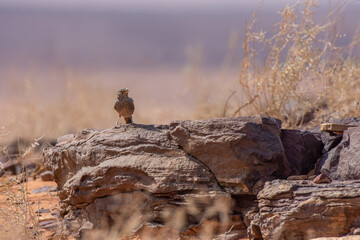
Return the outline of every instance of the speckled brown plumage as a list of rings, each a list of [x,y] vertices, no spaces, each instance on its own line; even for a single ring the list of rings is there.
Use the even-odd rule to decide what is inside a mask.
[[[133,123],[132,118],[133,113],[135,108],[133,99],[128,96],[129,89],[125,88],[120,90],[117,93],[117,101],[115,102],[114,109],[118,112],[119,116],[119,118],[116,124],[118,124],[120,120],[121,117],[123,117],[125,121],[126,125],[127,124]]]

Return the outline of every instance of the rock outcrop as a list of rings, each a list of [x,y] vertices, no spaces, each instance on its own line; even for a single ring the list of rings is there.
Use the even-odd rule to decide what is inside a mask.
[[[301,240],[319,237],[338,237],[353,233],[354,229],[360,228],[360,181],[353,181],[335,182],[323,184],[315,184],[310,181],[297,181],[275,180],[265,184],[264,189],[259,192],[258,196],[259,208],[258,212],[250,214],[251,224],[249,228],[250,236],[254,239],[258,239],[271,240],[276,239],[280,240],[285,239]]]
[[[274,118],[256,116],[250,117],[174,122],[169,125],[122,125],[103,130],[83,130],[75,135],[69,135],[59,138],[56,146],[48,148],[44,151],[44,161],[58,185],[58,193],[61,203],[61,210],[66,231],[78,237],[86,230],[100,226],[105,219],[110,224],[122,203],[132,198],[140,199],[140,215],[147,215],[146,223],[152,226],[164,224],[163,216],[166,208],[180,206],[190,207],[189,203],[197,199],[209,199],[200,203],[202,209],[208,208],[216,202],[232,202],[231,195],[256,195],[266,181],[278,178],[286,178],[290,171],[281,139],[280,122]],[[211,216],[204,218],[198,212],[197,215],[185,213],[186,219],[180,231],[185,234],[191,230],[196,233],[194,229]],[[246,230],[238,213],[229,210],[232,217],[226,221],[229,225],[232,218],[237,219],[238,230]]]
[[[147,125],[137,124],[119,125],[110,129],[98,130],[89,129],[58,138],[57,145],[44,150],[44,162],[57,184],[63,222],[63,233],[81,238],[91,231],[107,227],[123,235],[158,236],[162,235],[169,239],[180,237],[186,239],[194,236],[227,238],[236,239],[247,236],[247,231],[253,239],[293,239],[284,237],[289,230],[295,239],[306,239],[297,236],[305,234],[303,228],[320,221],[321,231],[325,232],[328,228],[326,224],[337,228],[330,233],[339,236],[347,231],[349,227],[356,227],[355,213],[358,209],[358,205],[355,201],[358,197],[356,190],[350,190],[350,183],[328,183],[316,184],[309,180],[289,180],[293,179],[308,179],[308,174],[315,166],[316,162],[329,144],[322,142],[319,134],[303,131],[281,129],[281,122],[275,118],[260,116],[190,121],[175,121],[167,125]],[[348,199],[343,206],[340,200],[343,192]],[[301,174],[301,178],[288,176]],[[331,217],[339,215],[339,221]],[[338,230],[343,226],[347,230]],[[299,224],[299,229],[292,225]],[[286,213],[283,217],[281,211]]]
[[[61,203],[61,213],[64,218],[65,231],[72,234],[76,237],[80,237],[86,230],[99,227],[105,224],[111,225],[118,218],[132,215],[120,208],[124,208],[140,215],[150,215],[147,222],[161,224],[161,214],[164,209],[184,204],[193,197],[200,197],[204,189],[208,198],[230,198],[218,183],[213,173],[202,162],[186,153],[173,142],[170,135],[168,126],[161,125],[157,126],[137,125],[122,125],[111,129],[101,130],[84,130],[75,135],[69,135],[62,137],[54,148],[49,148],[44,151],[45,164],[52,172],[54,178],[58,185],[58,193]],[[198,224],[195,219],[191,223]]]

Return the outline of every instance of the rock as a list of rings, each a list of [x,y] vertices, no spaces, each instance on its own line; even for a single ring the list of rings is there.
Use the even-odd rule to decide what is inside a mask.
[[[44,181],[54,181],[51,171],[46,171],[40,174],[40,178]]]
[[[2,170],[4,172],[11,175],[16,175],[20,174],[25,171],[25,166],[22,162],[22,160],[11,160],[13,161],[8,161],[3,165]]]
[[[323,166],[327,159],[334,158],[338,155],[338,151],[330,151],[333,149],[340,143],[344,135],[340,134],[336,134],[331,132],[322,132],[320,133],[320,126],[316,127],[311,129],[310,131],[315,134],[316,134],[321,134],[321,141],[323,142],[324,146],[321,159],[320,160],[316,165],[316,174],[320,174],[322,166]],[[351,117],[353,118],[338,119],[334,119],[329,122],[336,124],[349,125],[356,126],[360,126],[360,117]]]
[[[360,126],[360,117],[349,117],[351,118],[337,119],[327,119],[326,121],[329,123],[340,124],[347,125],[351,125]],[[310,129],[309,131],[314,132],[320,132],[321,126],[321,124],[317,126]]]
[[[39,221],[39,227],[44,229],[48,231],[54,230],[60,227],[61,225],[62,224],[55,219],[47,219],[45,220]]]
[[[115,128],[98,131],[92,130],[82,130],[76,136],[70,135],[69,141],[61,141],[53,148],[47,148],[44,152],[44,160],[46,167],[52,171],[54,178],[58,185],[60,198],[67,201],[76,200],[73,204],[80,202],[88,202],[97,197],[101,197],[124,191],[142,189],[150,192],[175,191],[184,191],[193,189],[194,184],[217,190],[221,190],[212,173],[208,171],[205,165],[183,152],[171,139],[167,126],[123,125]],[[171,175],[172,170],[178,174]],[[107,187],[114,184],[111,188]]]
[[[356,228],[355,230],[354,228],[353,234],[356,235],[360,235],[360,228]]]
[[[109,225],[117,218],[128,220],[130,216],[146,216],[148,222],[163,222],[161,215],[166,209],[188,204],[187,202],[194,198],[218,199],[231,198],[218,183],[214,175],[205,164],[183,151],[171,138],[168,126],[164,125],[157,126],[133,124],[117,126],[111,129],[99,130],[84,130],[75,135],[69,135],[66,140],[60,141],[55,147],[46,149],[44,153],[46,167],[52,171],[54,178],[58,185],[58,192],[61,203],[61,212],[67,232],[77,237],[89,230],[88,226],[101,226],[105,223]],[[201,216],[191,218],[189,223],[196,224],[201,220]],[[204,190],[204,195],[200,192]]]
[[[204,163],[216,177],[219,182],[229,193],[236,194],[255,194],[262,188],[253,189],[257,182],[262,182],[262,179],[268,180],[278,178],[285,178],[289,175],[290,167],[285,155],[283,146],[281,140],[280,121],[271,117],[256,116],[246,117],[215,119],[208,120],[172,122],[170,125],[170,132],[173,139],[185,152]]]
[[[59,138],[56,146],[44,149],[44,163],[57,183],[63,234],[85,239],[95,228],[110,229],[129,235],[153,239],[162,236],[185,239],[204,237],[202,232],[207,229],[206,237],[220,239],[236,239],[245,237],[246,231],[252,239],[309,239],[319,237],[338,237],[353,233],[355,228],[360,228],[359,214],[360,210],[360,181],[349,179],[358,179],[359,162],[360,127],[350,128],[344,131],[344,137],[296,130],[281,130],[279,121],[273,118],[260,116],[190,121],[176,121],[168,125],[150,125],[134,124],[120,125],[110,129],[98,130],[88,129]],[[315,163],[317,158],[322,174],[315,177]]]
[[[21,156],[21,152],[22,154],[30,144],[31,146],[30,142],[24,139],[20,138],[13,141],[8,144],[7,145],[6,149],[0,153],[0,162],[5,163],[9,161],[9,160],[13,160]]]
[[[354,181],[334,182],[320,185],[312,183],[309,181],[305,184],[297,183],[293,181],[281,180],[275,180],[267,183],[257,196],[259,205],[259,210],[255,213],[249,215],[251,221],[249,229],[250,237],[253,239],[275,240],[296,239],[309,239],[319,237],[337,237],[349,234],[352,227],[360,227],[359,217],[360,205],[360,181]]]
[[[61,216],[59,215],[61,214],[57,211],[55,212],[51,212],[51,215],[57,217]]]
[[[326,155],[323,156],[324,159],[321,168],[321,172],[327,174],[331,179],[336,180],[355,180],[360,179],[360,127],[353,127],[345,130],[341,142]]]
[[[46,192],[56,192],[57,188],[53,186],[44,186],[40,187],[31,191],[31,193],[35,193],[36,194]]]
[[[56,218],[52,216],[46,215],[48,216],[39,216],[39,222],[53,221],[57,221],[57,218]]]
[[[330,153],[330,155],[333,155],[335,151],[329,152],[333,149],[340,143],[343,137],[343,136],[341,133],[340,135],[329,132],[322,132],[321,135],[321,140],[324,145],[324,147],[322,151],[322,155],[321,157],[315,165],[315,172],[316,174],[320,174],[321,173],[321,169],[324,164],[328,158]]]
[[[94,227],[111,226],[118,220],[128,221],[131,216],[143,216],[132,223],[119,226],[121,232],[131,232],[135,229],[139,233],[145,229],[157,232],[167,227],[170,221],[179,236],[194,235],[210,223],[215,234],[220,234],[229,230],[231,226],[238,226],[234,231],[245,233],[246,228],[241,218],[233,222],[220,216],[239,214],[232,209],[234,195],[238,199],[254,198],[267,180],[288,177],[290,170],[281,140],[280,121],[271,117],[255,116],[251,117],[228,118],[193,121],[181,121],[173,122],[169,125],[148,125],[134,124],[120,125],[110,129],[99,130],[85,129],[75,135],[71,134],[60,138],[55,147],[50,147],[44,150],[44,164],[51,172],[58,186],[58,193],[65,232],[79,238]],[[205,209],[219,209],[210,213]],[[246,200],[239,200],[246,207]],[[125,225],[130,227],[122,229]]]
[[[322,173],[322,174],[317,175],[313,180],[313,182],[317,184],[326,183],[331,183],[332,181],[327,175]]]
[[[52,222],[51,222],[47,224],[42,225],[41,228],[43,228],[48,231],[53,231],[60,228],[61,227],[61,223],[59,222],[54,222],[56,221]]]
[[[50,213],[50,209],[38,209],[40,210],[36,210],[35,213],[37,214],[46,213]]]
[[[170,140],[170,136],[166,126],[124,125],[116,128],[99,131],[82,131],[71,141],[58,146],[50,153],[54,156],[45,155],[45,165],[53,171],[54,178],[59,187],[59,196],[62,201],[75,206],[81,206],[86,203],[90,203],[97,198],[111,195],[115,193],[134,191],[143,191],[160,194],[166,193],[171,195],[177,192],[182,192],[192,191],[195,186],[199,189],[204,188],[210,191],[223,191],[214,176],[202,162],[188,155]]]
[[[87,221],[83,223],[79,231],[81,237],[86,239],[86,238],[91,236],[91,230],[93,230],[94,226],[94,224],[88,221]]]
[[[321,141],[322,141],[324,145],[324,149],[326,151],[322,153],[328,152],[334,148],[340,143],[342,139],[342,135],[332,133],[324,132],[325,133],[321,133]]]
[[[238,240],[242,238],[243,234],[242,232],[234,232],[230,233],[222,234],[215,238],[213,239],[220,240]]]
[[[315,166],[316,161],[321,155],[323,147],[323,143],[312,133],[307,131],[293,130],[284,129],[281,131],[282,135],[281,137],[287,158],[292,169],[291,175],[305,175],[309,173]]]
[[[316,177],[316,175],[310,175],[309,177],[308,175],[308,180],[314,180]]]
[[[12,141],[8,144],[6,144],[6,146],[5,150],[0,152],[0,163],[4,163],[20,158],[23,153],[33,144],[33,141],[21,138]],[[56,144],[56,140],[50,139],[40,139],[34,147],[33,151],[36,152],[41,152],[45,147],[49,146],[53,146]]]
[[[8,161],[5,164],[1,164],[1,172],[6,173],[10,175],[18,175],[23,173],[26,171],[27,174],[31,174],[39,168],[39,164],[34,162],[24,162],[24,158],[19,158],[14,160]]]
[[[322,123],[320,127],[320,131],[329,131],[334,132],[341,133],[351,127],[356,127],[356,125],[341,124],[331,123]]]

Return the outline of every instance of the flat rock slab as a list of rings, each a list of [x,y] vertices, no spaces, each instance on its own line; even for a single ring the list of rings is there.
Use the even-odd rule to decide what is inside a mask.
[[[50,213],[50,209],[40,209],[35,211],[36,214],[45,213]]]
[[[322,173],[323,174],[320,174],[313,179],[313,182],[317,184],[328,183],[332,182],[332,181],[327,175]]]
[[[356,125],[341,124],[335,123],[324,123],[320,125],[320,131],[325,131],[340,132],[344,132],[346,130],[350,127],[356,127]]]
[[[31,191],[31,193],[35,193],[35,194],[47,192],[56,192],[57,190],[58,189],[54,186],[44,186],[39,188],[38,188]]]
[[[360,227],[359,216],[360,218],[360,181],[353,181],[335,182],[323,184],[315,184],[311,181],[304,181],[298,182],[283,180],[276,180],[266,183],[264,189],[260,191],[257,197],[259,202],[259,209],[257,213],[251,214],[249,216],[251,220],[251,235],[253,239],[259,239],[259,233],[264,240],[300,239],[309,239],[319,237],[334,237],[348,235],[351,231],[351,229]]]
[[[54,219],[55,220],[48,220],[40,221],[39,223],[39,227],[45,229],[49,231],[52,230],[56,229],[61,226],[61,222],[58,222],[58,221]]]

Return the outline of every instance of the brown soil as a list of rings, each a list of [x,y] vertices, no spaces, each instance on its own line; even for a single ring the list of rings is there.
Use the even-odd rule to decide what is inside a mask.
[[[31,178],[25,183],[21,183],[28,193],[27,198],[27,203],[31,208],[34,214],[37,211],[44,211],[37,215],[39,223],[38,229],[40,233],[40,239],[51,239],[55,232],[55,230],[46,230],[45,228],[41,227],[41,223],[45,223],[45,221],[58,221],[59,207],[59,200],[56,192],[50,192],[48,191],[40,193],[33,193],[32,191],[41,187],[47,186],[52,187],[57,187],[56,183],[52,181],[43,181],[40,179],[32,180]],[[0,181],[0,207],[6,211],[9,207],[9,203],[7,203],[9,196],[10,192],[16,192],[21,188],[20,184],[15,184],[11,186],[10,190],[6,188],[7,183],[11,182],[12,177],[3,177]],[[4,231],[12,233],[12,228]],[[0,221],[4,221],[5,219],[0,218]],[[42,209],[46,209],[45,211]],[[46,211],[49,210],[49,212]]]

